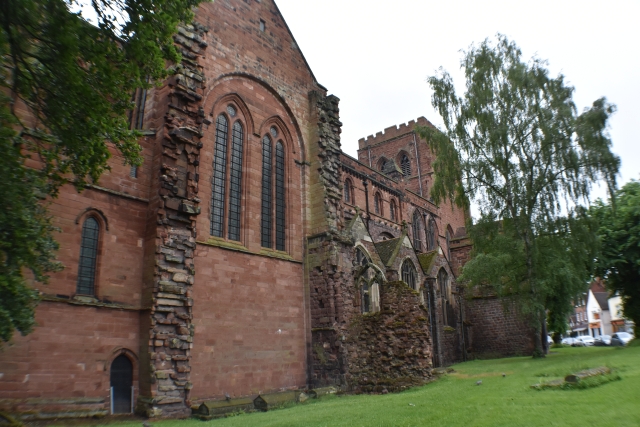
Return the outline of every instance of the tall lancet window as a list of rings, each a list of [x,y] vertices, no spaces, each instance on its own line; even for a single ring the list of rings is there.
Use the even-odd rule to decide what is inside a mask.
[[[225,203],[226,187],[227,157],[228,121],[226,117],[222,114],[218,116],[216,123],[216,136],[214,154],[212,189],[211,212],[211,223],[210,232],[212,236],[220,237],[224,237],[224,221]]]
[[[276,142],[274,151],[272,139],[278,137],[279,132],[275,126],[270,128],[270,134],[264,136],[262,142],[262,152],[263,156],[262,167],[262,193],[261,226],[261,247],[272,248],[281,251],[286,251],[286,203],[285,180],[285,149],[282,140]]]
[[[230,163],[230,178],[229,201],[229,209],[228,238],[231,240],[240,241],[241,211],[242,179],[243,143],[243,128],[240,122],[234,122],[232,137],[232,147]]]
[[[241,238],[242,194],[242,177],[244,128],[239,119],[234,122],[229,134],[229,120],[226,115],[220,114],[216,121],[216,134],[214,152],[212,187],[210,235],[230,239],[238,242]],[[232,121],[237,112],[235,107],[228,105],[226,111]]]
[[[275,180],[275,200],[276,204],[275,208],[276,222],[276,249],[283,251],[285,250],[285,169],[284,148],[282,142],[278,141],[276,145]]]
[[[262,141],[262,196],[261,219],[261,245],[268,248],[272,248],[272,143],[271,138],[267,135],[265,135]]]
[[[100,227],[98,221],[92,217],[88,217],[84,222],[82,230],[80,256],[77,281],[77,286],[76,293],[84,295],[95,295],[95,280],[99,239]]]

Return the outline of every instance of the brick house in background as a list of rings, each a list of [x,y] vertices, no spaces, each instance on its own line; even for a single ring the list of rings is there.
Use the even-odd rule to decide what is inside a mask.
[[[68,186],[49,207],[61,231],[59,258],[67,267],[42,288],[34,333],[14,339],[0,354],[0,408],[38,416],[88,416],[137,411],[148,416],[179,417],[190,415],[190,406],[204,401],[331,385],[354,391],[397,390],[429,380],[433,366],[445,366],[474,356],[527,354],[534,343],[513,310],[504,312],[502,302],[490,296],[464,300],[464,289],[456,279],[472,248],[464,228],[468,213],[430,200],[433,154],[414,132],[415,124],[430,125],[424,117],[360,140],[357,160],[341,151],[338,99],[318,83],[273,1],[230,0],[203,4],[196,12],[196,24],[181,28],[175,39],[184,61],[165,85],[138,94],[131,124],[146,133],[140,142],[145,163],[139,168],[126,167],[114,149],[110,171],[80,194]]]

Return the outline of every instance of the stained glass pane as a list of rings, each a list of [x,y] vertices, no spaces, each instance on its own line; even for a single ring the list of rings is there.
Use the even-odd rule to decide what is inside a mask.
[[[262,171],[262,192],[261,227],[261,245],[268,248],[272,248],[272,144],[269,136],[265,135],[263,139],[262,150],[263,154]]]
[[[280,140],[276,145],[275,195],[276,199],[275,200],[276,204],[275,208],[276,220],[276,250],[285,251],[285,181],[284,158],[284,148],[282,143]]]
[[[241,207],[242,170],[243,140],[243,128],[240,122],[236,122],[233,126],[232,133],[232,144],[230,164],[230,180],[229,203],[228,238],[232,240],[240,241]]]
[[[227,151],[228,123],[224,114],[217,117],[216,128],[216,140],[214,154],[213,174],[212,185],[211,224],[210,232],[212,236],[223,237],[224,210],[224,206],[226,190],[226,167]]]
[[[97,258],[99,231],[99,224],[95,218],[90,217],[85,220],[82,229],[81,246],[78,273],[77,286],[77,293],[85,295],[94,295],[95,291],[95,277]]]

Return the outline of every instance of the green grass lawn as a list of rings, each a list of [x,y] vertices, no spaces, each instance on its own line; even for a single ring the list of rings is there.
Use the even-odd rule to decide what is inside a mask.
[[[544,426],[640,426],[640,346],[623,349],[604,347],[554,349],[546,359],[536,360],[526,357],[467,362],[453,366],[456,371],[431,384],[400,393],[383,395],[334,396],[264,413],[253,413],[205,422],[194,420],[153,422],[159,427],[295,426]],[[621,380],[582,390],[532,390],[529,386],[543,380],[557,379],[578,370],[607,365],[620,375]],[[140,426],[140,422],[130,423],[118,423],[117,427]],[[482,385],[475,385],[481,379]]]

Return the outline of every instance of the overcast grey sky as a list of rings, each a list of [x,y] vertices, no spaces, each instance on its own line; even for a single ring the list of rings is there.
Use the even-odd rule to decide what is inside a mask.
[[[463,75],[460,69],[461,50],[501,32],[519,45],[526,60],[534,55],[548,61],[552,76],[561,72],[575,89],[574,99],[580,111],[602,95],[619,108],[611,121],[612,150],[622,158],[621,183],[640,178],[640,147],[636,121],[640,96],[640,56],[637,51],[640,40],[640,1],[550,1],[524,2],[489,0],[481,1],[439,1],[397,0],[393,2],[374,0],[325,0],[321,1],[275,0],[319,82],[340,99],[343,151],[356,155],[358,139],[423,115],[437,126],[442,121],[430,102],[431,93],[426,78],[442,67],[455,77],[457,91],[463,90]],[[605,196],[604,191],[596,191],[597,196]]]

